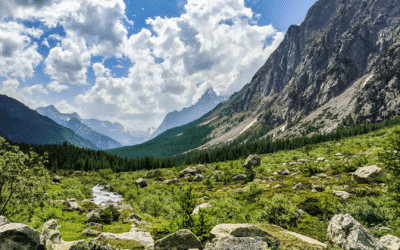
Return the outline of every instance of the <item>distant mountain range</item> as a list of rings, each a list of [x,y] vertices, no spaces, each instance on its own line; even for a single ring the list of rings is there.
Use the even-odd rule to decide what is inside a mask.
[[[14,99],[4,95],[0,95],[0,131],[2,135],[15,142],[39,145],[40,144],[52,144],[61,145],[65,142],[68,142],[77,146],[93,149],[99,149],[95,144],[84,138],[78,135],[73,131],[58,124],[49,118],[40,114]]]

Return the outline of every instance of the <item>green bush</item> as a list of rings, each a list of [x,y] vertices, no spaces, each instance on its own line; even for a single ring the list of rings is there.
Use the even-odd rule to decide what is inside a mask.
[[[109,169],[103,169],[99,170],[99,173],[101,177],[102,178],[106,180],[110,180],[112,177],[112,173],[113,173],[112,169],[108,168]]]
[[[212,223],[215,225],[223,223],[247,223],[251,219],[250,215],[245,207],[237,201],[234,197],[234,191],[229,190],[224,197],[219,199],[210,201],[212,207],[208,209],[211,219]]]
[[[271,198],[264,198],[260,200],[260,202],[263,208],[255,213],[255,220],[262,223],[268,222],[274,224],[287,228],[291,226],[296,226],[296,221],[295,212],[297,212],[297,208],[295,204],[288,198],[281,194],[276,194]]]
[[[84,202],[81,206],[82,209],[86,209],[93,210],[96,208],[98,208],[98,207],[95,203],[91,202]]]
[[[107,207],[107,208],[101,211],[100,216],[101,221],[106,224],[111,224],[113,220],[113,215],[112,211],[110,207]]]
[[[321,168],[319,167],[317,163],[308,163],[302,166],[301,165],[301,170],[304,175],[308,177],[309,177],[322,172]]]

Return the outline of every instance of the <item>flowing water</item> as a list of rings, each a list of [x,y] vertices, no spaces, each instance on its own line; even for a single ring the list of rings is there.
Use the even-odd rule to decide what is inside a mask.
[[[122,196],[118,194],[111,192],[105,190],[103,186],[96,185],[91,188],[93,195],[93,202],[97,205],[101,205],[102,203],[106,203],[107,201],[111,201],[112,203],[116,203],[123,200]]]

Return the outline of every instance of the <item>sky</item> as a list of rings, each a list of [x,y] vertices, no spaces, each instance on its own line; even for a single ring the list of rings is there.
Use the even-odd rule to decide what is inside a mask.
[[[31,108],[53,105],[61,112],[67,113],[76,112],[84,119],[93,118],[120,123],[130,130],[145,130],[158,127],[167,113],[194,104],[208,88],[212,87],[218,95],[229,96],[246,85],[283,39],[288,27],[293,24],[301,24],[310,8],[317,0],[0,0],[0,93],[16,99]]]

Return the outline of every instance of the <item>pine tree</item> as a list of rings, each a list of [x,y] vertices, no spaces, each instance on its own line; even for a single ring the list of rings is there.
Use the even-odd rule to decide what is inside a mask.
[[[177,193],[176,200],[180,207],[179,213],[181,217],[179,221],[178,220],[178,225],[180,229],[191,229],[194,225],[194,221],[193,217],[192,212],[196,206],[195,194],[193,189],[191,185],[189,185],[189,187],[181,189],[181,191]]]

